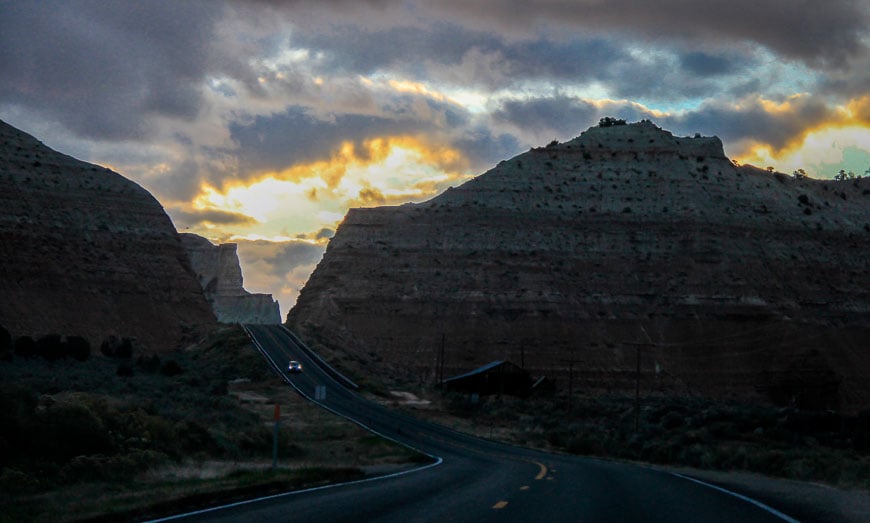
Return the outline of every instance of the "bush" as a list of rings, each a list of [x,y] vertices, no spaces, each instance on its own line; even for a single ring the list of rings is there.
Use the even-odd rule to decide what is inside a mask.
[[[10,332],[0,325],[0,354],[8,352],[12,349],[12,338]]]
[[[23,357],[33,357],[37,355],[36,342],[29,336],[22,336],[15,340],[14,353],[15,351],[16,356]]]
[[[75,359],[78,361],[85,361],[91,356],[91,347],[89,341],[80,336],[70,336],[66,338],[65,345],[65,351],[66,355]]]
[[[37,418],[39,425],[32,435],[33,443],[41,455],[63,461],[79,455],[106,453],[113,451],[112,442],[101,418],[90,407],[75,401],[54,404],[43,411],[38,411]]]
[[[622,125],[626,125],[626,120],[622,119],[618,119],[613,117],[602,117],[599,122],[599,127],[609,127]]]
[[[60,334],[49,334],[39,338],[36,342],[36,353],[40,356],[47,360],[52,361],[58,360],[64,356],[64,348]]]
[[[123,359],[130,358],[132,357],[133,349],[133,339],[125,337],[121,338],[114,335],[109,335],[101,344],[100,350],[102,354],[108,357]]]
[[[127,362],[123,362],[118,365],[116,371],[116,375],[120,377],[132,377],[134,374],[133,369]]]
[[[158,371],[161,367],[161,363],[160,358],[155,354],[151,354],[153,355],[147,357],[143,356],[139,356],[136,361],[136,365],[146,372],[150,373],[154,373]]]
[[[183,369],[181,367],[175,360],[170,360],[163,364],[160,370],[163,375],[170,377],[183,373]]]

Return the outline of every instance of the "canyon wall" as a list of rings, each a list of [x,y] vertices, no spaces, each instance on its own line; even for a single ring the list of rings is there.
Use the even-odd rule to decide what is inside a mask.
[[[190,257],[192,266],[218,321],[224,323],[281,324],[279,304],[270,294],[252,294],[244,289],[242,272],[237,252],[237,245],[233,243],[214,245],[207,239],[194,234],[181,233],[182,242]]]
[[[106,168],[82,162],[48,148],[37,140],[0,120],[0,323],[15,335],[39,336],[50,333],[86,336],[96,347],[109,334],[136,338],[141,347],[153,351],[171,350],[200,336],[215,325],[215,319],[190,266],[188,257],[170,220],[157,200],[143,188]]]
[[[434,383],[442,354],[446,377],[498,358],[521,363],[533,373],[564,380],[570,366],[577,390],[633,392],[639,356],[643,393],[690,394],[801,403],[818,408],[866,409],[870,395],[870,215],[870,179],[837,182],[799,178],[735,164],[726,157],[720,139],[713,137],[680,138],[647,122],[591,128],[573,140],[530,150],[425,203],[350,210],[287,318],[288,325],[322,347],[335,363],[357,374],[374,373],[386,381]]]

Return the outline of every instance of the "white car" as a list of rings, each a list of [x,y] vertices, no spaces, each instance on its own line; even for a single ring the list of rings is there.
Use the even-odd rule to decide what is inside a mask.
[[[290,361],[288,365],[288,369],[287,369],[289,373],[298,373],[302,372],[302,366],[300,362],[293,360],[291,361]]]

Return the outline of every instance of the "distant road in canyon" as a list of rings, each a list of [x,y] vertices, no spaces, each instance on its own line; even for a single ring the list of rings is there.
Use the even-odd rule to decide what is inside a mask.
[[[171,519],[182,521],[290,521],[299,522],[374,521],[393,522],[426,521],[484,522],[489,521],[717,522],[756,522],[811,521],[805,515],[789,516],[781,509],[681,476],[641,466],[580,457],[558,455],[491,442],[401,414],[367,400],[341,384],[323,368],[281,326],[250,326],[246,327],[260,350],[299,392],[316,403],[375,432],[432,456],[435,463],[396,475],[295,492],[177,516]],[[301,374],[286,374],[288,360],[299,360],[305,369]],[[317,386],[326,387],[326,399],[314,400]]]

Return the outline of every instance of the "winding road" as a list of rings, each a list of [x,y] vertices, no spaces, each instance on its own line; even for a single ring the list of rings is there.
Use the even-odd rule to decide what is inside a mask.
[[[684,476],[641,466],[588,458],[552,454],[488,441],[399,413],[367,400],[338,382],[338,377],[312,358],[312,353],[280,326],[245,326],[255,344],[294,388],[312,401],[379,434],[432,456],[435,462],[407,472],[338,485],[298,491],[166,518],[185,521],[404,522],[421,521],[485,522],[490,521],[675,522],[793,522],[798,520],[758,501]],[[301,361],[305,371],[289,375],[284,371],[290,359]],[[313,400],[317,386],[326,387],[326,399]]]

